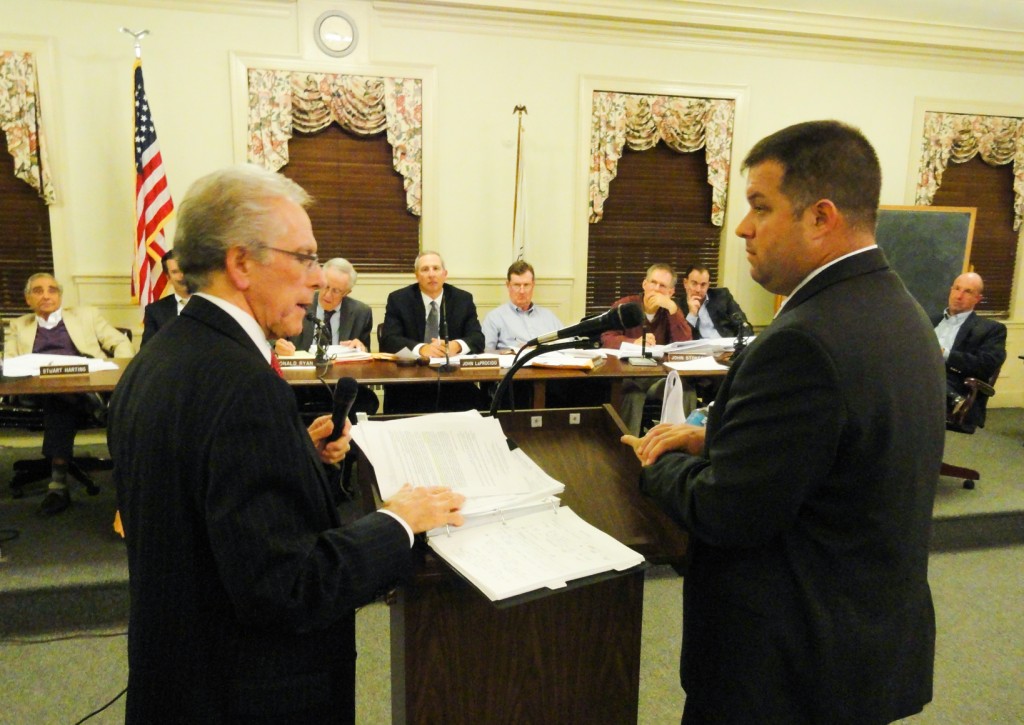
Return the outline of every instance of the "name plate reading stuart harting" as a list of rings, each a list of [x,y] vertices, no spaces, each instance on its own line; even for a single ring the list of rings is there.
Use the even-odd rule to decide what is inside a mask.
[[[497,357],[479,357],[477,358],[462,358],[460,362],[462,369],[482,368],[495,368],[499,367],[499,361]]]
[[[58,365],[49,365],[40,367],[40,376],[65,375],[88,374],[88,364],[82,363],[80,364]]]
[[[315,367],[315,358],[279,358],[279,362],[282,369],[287,368],[310,368]]]

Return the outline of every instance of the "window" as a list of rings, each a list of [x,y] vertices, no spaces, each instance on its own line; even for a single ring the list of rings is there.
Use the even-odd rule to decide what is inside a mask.
[[[984,297],[977,310],[998,315],[1008,315],[1012,296],[1012,287],[1018,238],[1018,233],[1013,230],[1014,202],[1014,184],[1013,164],[990,166],[978,155],[964,163],[949,163],[943,174],[941,186],[935,194],[932,205],[977,207],[977,212],[969,263],[985,282]]]
[[[394,170],[391,147],[384,133],[369,137],[348,134],[334,123],[323,131],[310,135],[295,134],[289,144],[289,163],[280,169],[282,173],[295,181],[314,197],[315,202],[308,210],[318,245],[318,256],[324,260],[339,256],[348,259],[360,273],[407,273],[419,249],[419,218],[407,211],[403,178]]]
[[[721,229],[710,222],[709,211],[712,207],[712,188],[708,183],[708,169],[703,150],[690,153],[679,153],[661,143],[647,151],[624,150],[604,208],[604,217],[600,222],[589,225],[588,245],[586,315],[599,313],[623,296],[640,293],[646,269],[654,262],[670,263],[680,275],[690,264],[699,264],[709,269],[712,287],[717,283]],[[677,293],[681,293],[681,283],[677,283]]]
[[[48,206],[34,189],[22,180],[15,177],[9,164],[4,164],[0,169],[0,216],[3,220],[3,233],[0,237],[0,313],[5,317],[20,315],[28,311],[24,294],[25,282],[34,272],[53,272],[53,258]],[[3,150],[2,157],[10,161],[5,142],[0,134]]]

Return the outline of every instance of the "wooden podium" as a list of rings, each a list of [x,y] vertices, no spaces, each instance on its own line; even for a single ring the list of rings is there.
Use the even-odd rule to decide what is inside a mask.
[[[424,547],[416,547],[422,559],[416,579],[399,590],[391,611],[392,723],[636,723],[638,712],[641,631],[644,577],[642,569],[587,578],[560,590],[542,590],[505,602],[493,603]],[[639,552],[651,563],[681,563],[686,552],[686,535],[638,489],[640,466],[632,451],[618,441],[622,431],[620,418],[607,405],[602,408],[538,410],[498,413],[504,432],[549,474],[567,486],[561,500],[588,522]],[[357,460],[364,500],[371,501],[373,469],[360,452]]]

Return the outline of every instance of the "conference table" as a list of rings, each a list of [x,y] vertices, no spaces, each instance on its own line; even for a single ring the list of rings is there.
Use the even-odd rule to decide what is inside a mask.
[[[452,372],[440,372],[438,368],[424,365],[402,366],[391,360],[373,359],[365,361],[334,363],[321,378],[314,367],[284,367],[282,376],[290,384],[297,386],[332,385],[343,377],[351,377],[364,385],[414,385],[464,383],[490,383],[500,381],[507,370],[494,367],[459,369]],[[622,397],[622,382],[627,379],[646,377],[664,377],[669,370],[663,366],[636,366],[609,354],[603,362],[588,370],[528,366],[516,372],[515,381],[529,383],[533,390],[532,408],[546,408],[546,383],[553,381],[594,380],[607,381],[610,386],[610,400],[593,401],[594,406],[609,401],[618,411]],[[85,374],[21,377],[14,378],[0,377],[0,396],[111,392],[131,359],[115,357],[116,370],[106,370]],[[723,370],[680,371],[682,377],[711,377],[725,375]]]

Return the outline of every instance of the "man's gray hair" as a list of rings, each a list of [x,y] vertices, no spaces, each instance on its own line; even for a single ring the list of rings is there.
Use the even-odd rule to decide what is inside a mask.
[[[42,278],[49,278],[54,280],[60,293],[63,294],[63,287],[53,274],[45,272],[39,272],[41,273],[36,273],[30,276],[27,281],[25,287],[25,295],[28,296],[35,280]]]
[[[353,265],[347,259],[338,257],[330,259],[323,264],[324,272],[328,269],[333,269],[348,276],[349,280],[349,287],[350,291],[355,287],[357,279],[357,273]]]
[[[204,176],[192,184],[178,210],[178,222],[174,242],[175,255],[190,290],[201,291],[209,284],[211,273],[225,269],[227,251],[233,246],[240,245],[250,251],[257,260],[262,261],[267,255],[267,241],[273,236],[281,222],[271,210],[270,203],[277,199],[287,199],[303,207],[312,203],[311,197],[295,182],[282,175],[251,164],[244,164],[225,168]]]
[[[442,269],[446,269],[445,263],[442,256],[438,252],[430,250],[423,250],[416,256],[414,263],[414,272],[418,272],[420,260],[425,256],[433,255],[438,257],[440,261]]]

